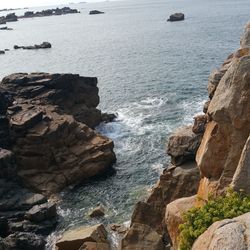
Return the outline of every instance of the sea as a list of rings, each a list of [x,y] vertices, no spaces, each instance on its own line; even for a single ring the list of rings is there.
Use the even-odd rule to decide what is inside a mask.
[[[116,172],[100,178],[96,178],[78,185],[69,187],[60,194],[61,198],[58,204],[59,223],[55,231],[48,239],[48,250],[54,238],[67,229],[81,225],[121,223],[129,222],[136,201],[145,199],[163,171],[169,164],[169,158],[166,153],[166,145],[170,134],[178,127],[193,123],[194,115],[202,113],[203,104],[207,99],[207,83],[210,72],[221,65],[228,55],[237,49],[244,26],[250,18],[250,0],[126,0],[122,1],[109,1],[97,3],[84,3],[34,8],[28,9],[36,11],[48,8],[68,6],[78,9],[81,13],[67,15],[25,19],[6,24],[13,31],[0,31],[0,49],[11,49],[4,55],[0,55],[0,78],[12,73],[23,72],[75,73],[84,76],[97,76],[99,81],[100,109],[104,112],[117,114],[117,118],[113,123],[102,124],[95,129],[114,140],[117,161],[114,167]],[[46,40],[52,44],[52,48],[45,50],[13,50],[14,45],[28,45],[39,44]],[[89,211],[100,204],[105,207],[106,215],[100,219],[92,219],[88,217]],[[167,22],[169,15],[176,12],[183,12],[186,20],[179,22]],[[89,11],[94,9],[105,11],[100,15],[88,15]],[[17,10],[16,14],[23,14],[25,10]],[[0,16],[7,13],[0,12]]]

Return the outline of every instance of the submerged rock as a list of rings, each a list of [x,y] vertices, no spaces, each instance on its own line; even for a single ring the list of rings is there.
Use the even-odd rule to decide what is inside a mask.
[[[169,19],[166,21],[172,21],[170,22],[176,21],[180,21],[184,20],[184,16],[185,17],[183,13],[177,13],[170,15]]]
[[[97,10],[92,10],[89,12],[89,15],[104,14],[104,12]]]
[[[101,205],[97,207],[90,212],[89,217],[93,218],[96,217],[103,217],[105,214],[105,210]]]
[[[64,233],[62,237],[56,244],[57,250],[79,250],[84,244],[84,243],[88,244],[88,242],[98,243],[93,245],[97,246],[99,243],[99,247],[101,244],[105,244],[105,247],[108,247],[107,232],[105,228],[102,224],[97,225],[88,227],[80,227],[75,229],[69,230]]]
[[[0,54],[5,54],[5,51],[4,50],[0,50]]]

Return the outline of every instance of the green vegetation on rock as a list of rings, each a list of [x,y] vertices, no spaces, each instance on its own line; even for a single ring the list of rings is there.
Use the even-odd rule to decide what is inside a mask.
[[[195,240],[203,233],[207,230],[209,226],[213,224],[214,222],[239,216],[245,213],[250,212],[250,197],[245,195],[243,192],[235,192],[229,189],[226,194],[222,196],[215,197],[210,197],[204,206],[200,207],[193,207],[183,214],[183,219],[184,223],[179,226],[180,233],[179,240],[179,244],[180,250],[190,250]]]

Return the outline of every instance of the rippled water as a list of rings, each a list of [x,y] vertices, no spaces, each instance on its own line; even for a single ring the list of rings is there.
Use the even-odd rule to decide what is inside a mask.
[[[101,100],[100,107],[103,111],[118,113],[118,119],[114,122],[96,128],[114,140],[117,159],[115,166],[116,174],[100,180],[94,180],[80,187],[63,192],[63,200],[60,204],[61,221],[57,230],[63,229],[71,225],[97,223],[96,219],[91,221],[87,216],[88,211],[99,203],[103,204],[107,210],[107,214],[101,221],[107,224],[113,222],[122,222],[129,219],[134,205],[138,199],[145,197],[149,189],[155,182],[168,160],[165,151],[166,138],[176,127],[192,122],[193,115],[202,111],[202,105],[207,97],[206,88],[208,75],[212,69],[220,65],[227,55],[238,48],[243,27],[249,18],[250,8],[249,0],[211,0],[207,1],[195,0],[153,0],[135,1],[108,2],[95,4],[72,5],[81,10],[80,14],[29,19],[8,24],[14,31],[0,31],[0,49],[12,48],[14,44],[27,45],[48,41],[52,43],[53,49],[34,51],[12,50],[0,56],[0,77],[15,72],[30,72],[34,71],[57,72],[69,72],[98,77]],[[186,14],[186,21],[171,23],[165,22],[169,14],[180,10]],[[104,15],[88,16],[88,10],[97,9],[105,11]]]

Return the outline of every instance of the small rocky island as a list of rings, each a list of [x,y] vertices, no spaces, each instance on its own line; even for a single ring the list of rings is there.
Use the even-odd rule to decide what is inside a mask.
[[[36,44],[32,46],[22,46],[14,45],[14,49],[17,50],[17,49],[32,50],[43,49],[47,49],[52,47],[51,43],[47,42],[43,42],[43,43],[38,45]]]
[[[29,11],[25,12],[23,16],[19,16],[18,18],[32,18],[37,17],[54,16],[70,14],[74,14],[79,13],[81,12],[76,9],[72,9],[69,7],[62,7],[64,8],[49,9],[36,12],[32,11]]]
[[[167,21],[173,22],[176,21],[183,21],[185,17],[186,16],[182,13],[177,13],[170,15],[169,19]]]
[[[92,10],[89,12],[89,15],[104,14],[104,12],[97,10]]]

